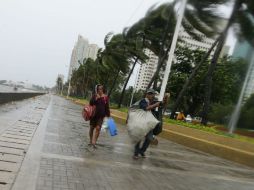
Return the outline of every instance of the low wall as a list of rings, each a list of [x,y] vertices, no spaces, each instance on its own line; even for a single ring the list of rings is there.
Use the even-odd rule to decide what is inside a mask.
[[[14,92],[6,93],[2,92],[4,93],[0,93],[0,104],[8,103],[8,102],[21,100],[33,97],[40,95],[46,94],[44,93],[27,92],[23,92],[25,93],[21,92]]]

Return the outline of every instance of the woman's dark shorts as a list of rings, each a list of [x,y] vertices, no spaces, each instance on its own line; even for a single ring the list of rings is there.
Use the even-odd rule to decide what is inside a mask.
[[[101,127],[103,123],[103,119],[105,118],[92,118],[90,121],[90,126],[94,127],[99,126]]]

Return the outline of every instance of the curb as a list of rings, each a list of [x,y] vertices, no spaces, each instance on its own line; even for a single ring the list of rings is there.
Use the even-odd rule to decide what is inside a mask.
[[[183,145],[192,148],[211,154],[222,158],[242,164],[247,166],[254,167],[254,161],[253,163],[254,157],[254,153],[245,150],[241,150],[237,148],[230,146],[225,145],[217,142],[208,141],[204,139],[199,138],[174,131],[174,130],[163,129],[163,131],[160,135],[160,137],[164,138]]]

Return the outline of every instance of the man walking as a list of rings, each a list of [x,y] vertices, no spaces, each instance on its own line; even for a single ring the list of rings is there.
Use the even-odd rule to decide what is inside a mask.
[[[140,101],[139,104],[139,108],[144,110],[145,111],[151,111],[156,117],[155,109],[163,104],[162,103],[158,101],[154,102],[156,93],[156,91],[152,89],[148,89],[150,90],[147,90],[145,98]],[[134,154],[133,159],[138,159],[139,154],[140,155],[143,157],[145,157],[145,153],[147,149],[148,148],[150,143],[153,139],[153,128],[152,130],[148,132],[148,133],[145,137],[145,139],[141,147],[140,148],[141,141],[140,141],[135,145],[134,149]]]

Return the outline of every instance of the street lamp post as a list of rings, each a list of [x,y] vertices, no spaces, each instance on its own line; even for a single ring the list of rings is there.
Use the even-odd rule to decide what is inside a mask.
[[[169,56],[168,58],[166,67],[163,79],[159,96],[159,100],[162,101],[165,93],[166,87],[168,80],[169,74],[171,69],[172,61],[173,61],[174,53],[178,37],[178,36],[180,29],[182,21],[184,15],[185,9],[187,2],[187,0],[182,0],[181,7],[180,7],[177,21],[174,33],[173,38],[170,49]]]

